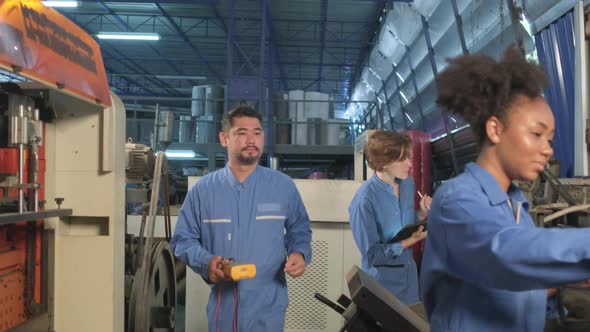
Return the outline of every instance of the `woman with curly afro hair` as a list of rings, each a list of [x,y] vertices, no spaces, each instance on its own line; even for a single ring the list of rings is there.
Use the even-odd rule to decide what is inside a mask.
[[[467,164],[463,173],[442,185],[434,195],[429,218],[428,233],[421,271],[421,289],[432,331],[497,331],[508,332],[543,331],[545,319],[548,288],[590,279],[590,229],[545,229],[536,227],[528,212],[529,205],[523,194],[512,182],[516,180],[533,180],[537,178],[553,154],[552,143],[555,125],[553,114],[542,94],[542,88],[548,83],[544,73],[537,65],[528,62],[517,48],[509,48],[499,62],[485,55],[466,55],[450,60],[449,66],[437,77],[438,91],[437,106],[465,118],[479,139],[480,153],[476,162]]]

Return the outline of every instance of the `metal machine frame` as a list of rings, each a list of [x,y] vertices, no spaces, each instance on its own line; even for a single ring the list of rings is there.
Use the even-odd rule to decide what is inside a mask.
[[[13,234],[0,239],[0,244],[8,244],[10,255],[0,254],[0,261],[22,254],[24,248],[11,248],[11,236],[24,229],[27,234],[24,262],[9,263],[12,269],[25,271],[24,288],[6,281],[6,270],[0,270],[0,282],[13,292],[14,301],[23,303],[26,308],[19,320],[0,325],[0,329],[10,328],[14,331],[36,332],[41,331],[97,331],[123,331],[124,214],[125,110],[120,99],[109,91],[99,46],[93,38],[53,9],[46,8],[40,0],[0,2],[0,68],[23,81],[11,87],[4,85],[2,89],[3,96],[9,96],[0,114],[7,125],[1,130],[0,147],[17,156],[11,163],[17,167],[4,174],[4,193],[9,192],[7,199],[1,201],[0,234]],[[10,200],[15,197],[16,206]]]

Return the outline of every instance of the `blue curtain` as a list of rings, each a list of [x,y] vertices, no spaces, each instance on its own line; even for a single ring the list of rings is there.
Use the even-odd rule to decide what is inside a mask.
[[[539,61],[545,67],[549,80],[550,86],[543,92],[554,114],[556,122],[556,130],[554,142],[554,159],[559,160],[561,165],[560,177],[572,177],[574,173],[574,114],[575,110],[574,99],[575,84],[574,63],[575,59],[574,46],[573,10],[561,17],[543,30],[536,34],[535,40]]]

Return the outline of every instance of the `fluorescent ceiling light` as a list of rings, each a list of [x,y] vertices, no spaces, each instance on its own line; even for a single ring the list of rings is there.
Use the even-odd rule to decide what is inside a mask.
[[[409,113],[405,113],[406,116],[409,121],[413,124],[414,122],[408,114]]]
[[[451,134],[453,134],[470,126],[468,124],[461,127],[457,128],[453,130],[451,130]],[[445,133],[441,135],[433,138],[429,141],[433,142],[443,138],[447,136],[447,134]]]
[[[170,158],[187,159],[191,159],[196,157],[196,153],[194,151],[190,150],[166,150],[165,153],[166,157]]]
[[[48,7],[67,7],[71,8],[78,7],[79,3],[76,1],[42,1],[43,4]]]
[[[100,33],[96,36],[100,39],[105,39],[128,40],[143,40],[156,41],[160,39],[159,35],[155,33],[127,33],[105,32],[98,32]]]
[[[155,77],[160,79],[173,80],[206,80],[207,78],[206,76],[194,75],[170,75],[148,74],[141,74],[119,73],[108,73],[107,75],[111,77]]]
[[[401,96],[404,100],[406,103],[406,104],[410,102],[408,100],[404,93],[400,90],[400,92],[399,92]]]

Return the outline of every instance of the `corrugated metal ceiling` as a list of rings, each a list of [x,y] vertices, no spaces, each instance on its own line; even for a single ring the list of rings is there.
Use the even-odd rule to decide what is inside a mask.
[[[372,37],[378,26],[378,19],[385,5],[384,1],[350,0],[292,0],[288,1],[252,0],[237,0],[232,14],[231,0],[207,1],[177,1],[149,3],[115,1],[107,2],[81,2],[79,7],[58,10],[93,35],[102,32],[157,32],[162,38],[157,42],[139,41],[111,41],[99,40],[112,89],[128,103],[150,104],[158,102],[188,109],[191,86],[212,83],[223,84],[227,79],[228,37],[232,20],[234,25],[233,38],[235,42],[232,52],[233,76],[258,76],[260,65],[260,41],[263,7],[267,4],[271,15],[265,19],[273,34],[271,41],[267,29],[264,63],[265,78],[272,62],[275,89],[286,90],[302,89],[327,93],[342,101],[349,99],[350,88],[354,86]],[[275,47],[278,55],[269,61],[268,47]],[[164,101],[162,97],[186,97],[186,101]],[[344,104],[336,107],[343,110]]]

